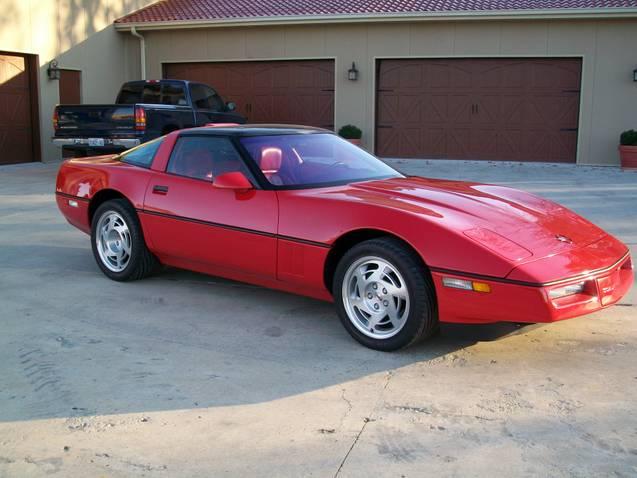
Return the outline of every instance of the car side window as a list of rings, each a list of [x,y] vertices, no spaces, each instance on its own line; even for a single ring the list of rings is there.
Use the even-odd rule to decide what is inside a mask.
[[[184,88],[184,84],[177,82],[166,82],[162,84],[162,104],[171,105],[187,105]]]
[[[193,104],[197,109],[209,109],[218,111],[222,111],[224,107],[223,102],[217,93],[212,88],[199,84],[191,84],[191,96]]]
[[[166,172],[195,179],[203,180],[212,182],[216,176],[224,173],[240,171],[250,178],[249,172],[232,142],[227,137],[201,136],[181,136],[176,143],[170,157]]]
[[[129,150],[121,155],[120,157],[123,162],[146,168],[150,168],[157,151],[165,138],[161,137],[149,142],[148,142]]]

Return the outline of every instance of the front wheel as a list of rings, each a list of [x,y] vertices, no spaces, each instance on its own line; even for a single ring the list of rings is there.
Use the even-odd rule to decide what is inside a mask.
[[[365,346],[382,351],[392,351],[407,347],[432,335],[438,329],[438,323],[434,289],[426,269],[414,252],[397,239],[389,238],[381,238],[362,242],[346,252],[336,268],[333,292],[338,313],[342,323],[350,335]]]
[[[93,217],[92,224],[91,238],[93,254],[99,267],[106,276],[117,281],[129,281],[141,279],[151,274],[158,267],[158,261],[146,246],[141,227],[135,211],[129,203],[121,198],[105,202],[98,207]]]

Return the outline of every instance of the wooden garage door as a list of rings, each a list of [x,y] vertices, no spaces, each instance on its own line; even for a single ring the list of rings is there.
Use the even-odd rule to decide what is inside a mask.
[[[234,101],[237,105],[237,111],[247,117],[250,123],[273,123],[296,124],[333,128],[334,120],[334,62],[330,60],[318,60],[316,61],[278,61],[164,64],[164,78],[181,79],[201,82],[213,86],[226,101]]]
[[[385,157],[404,157],[565,162],[576,162],[576,152],[581,73],[581,59],[417,59],[413,60],[381,60],[378,65],[377,96],[376,149],[378,155]]]
[[[29,63],[27,57],[4,54],[0,54],[0,164],[35,161],[34,138],[32,119],[32,98],[31,77],[29,70]]]

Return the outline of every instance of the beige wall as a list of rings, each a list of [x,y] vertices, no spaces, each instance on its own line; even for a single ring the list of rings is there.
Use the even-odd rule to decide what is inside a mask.
[[[129,79],[139,77],[139,49],[137,41],[114,31],[112,21],[147,4],[152,0],[0,0],[0,51],[27,53],[38,55],[39,69],[39,100],[42,155],[45,161],[60,157],[59,151],[51,145],[52,128],[51,117],[53,109],[59,99],[58,82],[49,80],[46,73],[49,62],[56,58],[61,68],[78,69],[82,71],[82,97],[84,102],[113,102],[120,84]]]
[[[259,59],[336,58],[336,90],[335,123],[337,127],[349,123],[360,125],[364,132],[365,146],[373,145],[375,96],[374,71],[376,57],[583,56],[583,74],[578,163],[614,165],[619,164],[616,149],[621,130],[637,127],[637,85],[632,80],[632,71],[637,65],[633,45],[637,45],[637,21],[617,21],[431,22],[408,23],[234,28],[217,28],[152,31],[143,33],[147,39],[147,76],[161,78],[161,62]],[[353,60],[362,74],[357,82],[347,81],[346,76]]]

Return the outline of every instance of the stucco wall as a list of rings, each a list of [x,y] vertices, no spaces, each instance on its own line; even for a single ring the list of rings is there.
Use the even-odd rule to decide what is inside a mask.
[[[340,25],[317,25],[239,28],[216,28],[150,31],[144,33],[147,39],[147,76],[160,78],[162,62],[258,59],[336,58],[335,127],[349,123],[360,125],[364,132],[364,144],[370,148],[373,143],[375,90],[374,65],[377,57],[479,57],[512,56],[583,56],[583,69],[578,156],[578,164],[615,165],[619,162],[616,149],[620,131],[637,126],[637,85],[632,80],[632,71],[637,65],[633,45],[637,45],[637,21],[612,21],[435,22]],[[347,81],[347,71],[354,60],[361,73],[358,82]]]
[[[57,59],[60,68],[78,69],[82,71],[82,97],[84,102],[113,102],[120,84],[128,79],[139,77],[139,49],[137,41],[114,31],[112,23],[115,19],[152,2],[148,0],[1,0],[0,5],[0,51],[25,53],[38,55],[39,69],[39,103],[42,156],[44,160],[51,160],[60,156],[59,151],[51,145],[52,128],[51,117],[53,109],[59,99],[58,81],[48,80],[46,72],[50,60]]]

